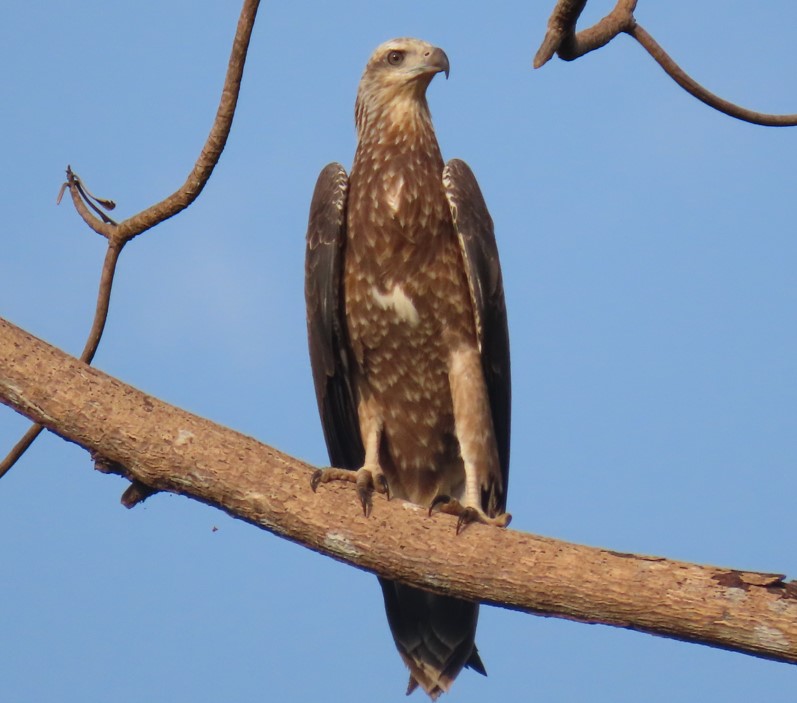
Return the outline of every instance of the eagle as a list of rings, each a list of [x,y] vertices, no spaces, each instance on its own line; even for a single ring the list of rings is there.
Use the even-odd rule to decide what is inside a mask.
[[[472,170],[461,160],[442,161],[425,93],[436,73],[449,74],[449,59],[443,50],[418,39],[398,38],[380,45],[369,59],[358,88],[355,110],[358,143],[350,176],[338,162],[322,169],[312,197],[306,241],[305,284],[309,349],[319,411],[332,468],[316,471],[311,487],[333,480],[354,481],[366,517],[371,512],[373,491],[458,516],[457,532],[472,521],[506,527],[510,517],[506,512],[510,433],[510,363],[507,319],[501,271],[492,221]],[[447,690],[464,666],[486,675],[474,641],[479,605],[380,578],[388,622],[398,651],[410,671],[408,695],[419,685],[434,699]]]

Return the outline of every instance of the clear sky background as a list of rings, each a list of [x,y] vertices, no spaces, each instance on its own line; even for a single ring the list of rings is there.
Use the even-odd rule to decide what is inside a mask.
[[[513,360],[513,435],[509,506],[517,529],[611,549],[797,576],[794,509],[797,492],[797,248],[794,186],[797,130],[755,127],[714,112],[681,91],[629,37],[581,59],[530,69],[553,2],[339,2],[265,3],[257,20],[237,115],[226,150],[202,197],[187,211],[135,240],[122,257],[97,367],[157,397],[243,432],[317,465],[327,462],[306,353],[303,289],[304,230],[312,189],[319,170],[332,159],[350,166],[354,150],[353,105],[357,83],[372,48],[392,36],[418,36],[445,48],[451,63],[451,80],[434,79],[428,96],[444,156],[464,158],[474,168],[495,221],[508,300]],[[45,435],[0,484],[0,699],[11,702],[402,701],[407,675],[389,636],[376,579],[180,497],[161,494],[129,512],[118,504],[125,482],[95,472],[85,451]],[[80,353],[91,320],[104,245],[56,195],[68,162],[96,194],[116,199],[121,219],[166,196],[185,180],[213,120],[239,8],[237,2],[118,2],[18,2],[4,9],[0,30],[2,252],[0,256],[0,315],[67,351]],[[447,701],[795,701],[797,673],[791,666],[631,632],[484,608],[477,640],[490,678],[464,671]],[[797,11],[794,2],[642,2],[636,17],[695,78],[722,96],[763,111],[797,112],[794,45]],[[29,423],[0,407],[0,453],[5,454]],[[591,1],[590,20],[612,4]]]

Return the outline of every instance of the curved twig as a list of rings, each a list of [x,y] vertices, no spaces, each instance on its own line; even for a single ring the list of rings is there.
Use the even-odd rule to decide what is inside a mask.
[[[38,424],[33,424],[14,446],[0,464],[0,478],[2,478],[14,465],[40,434],[44,428]]]
[[[685,73],[654,39],[651,35],[638,24],[633,15],[638,0],[619,0],[613,10],[592,27],[576,33],[576,23],[586,4],[586,0],[559,0],[549,20],[546,34],[533,62],[534,68],[540,68],[556,54],[563,60],[570,61],[605,45],[620,33],[625,33],[637,40],[672,79],[694,97],[713,108],[730,116],[751,123],[766,126],[797,126],[797,114],[777,115],[753,111],[730,102],[710,92]]]
[[[94,231],[110,241],[118,226],[115,222],[110,221],[92,202],[90,198],[85,196],[81,180],[72,170],[68,164],[66,172],[67,179],[62,188],[68,188],[75,209],[87,225]],[[89,208],[98,213],[103,219],[99,219],[91,212]],[[59,192],[58,202],[60,203],[61,196]]]
[[[91,229],[109,240],[102,271],[94,319],[81,358],[85,363],[91,363],[99,344],[106,323],[113,280],[119,256],[125,244],[136,236],[184,210],[198,197],[211,175],[225,146],[232,124],[239,94],[250,39],[260,0],[244,0],[236,31],[220,100],[215,119],[207,139],[191,172],[183,185],[168,197],[120,223],[116,223],[101,210],[115,208],[114,201],[95,197],[68,165],[67,179],[58,196],[60,202],[64,189],[68,189],[77,212]],[[17,443],[0,464],[0,479],[4,476],[36,439],[42,430],[42,426],[34,424]]]
[[[200,194],[210,177],[226,144],[232,124],[239,94],[248,48],[255,19],[260,0],[245,0],[239,19],[219,104],[213,125],[194,167],[181,187],[163,200],[124,220],[114,227],[97,219],[88,209],[93,206],[80,179],[69,170],[67,184],[78,212],[87,224],[95,231],[109,238],[113,236],[126,242],[178,213],[190,205]]]
[[[90,365],[99,345],[107,319],[113,282],[119,257],[124,244],[115,240],[109,242],[103,265],[93,323],[80,359]]]
[[[674,81],[695,98],[715,109],[737,119],[751,123],[766,126],[780,127],[797,125],[797,114],[778,115],[753,111],[730,102],[714,94],[698,83],[682,70],[646,30],[638,24],[634,24],[631,28],[625,31],[640,43],[651,56]]]
[[[165,199],[120,223],[118,235],[127,241],[180,212],[191,204],[202,191],[214,169],[226,144],[232,124],[239,94],[247,52],[256,15],[260,0],[245,0],[238,23],[221,97],[214,122],[204,146],[189,176],[181,187]]]
[[[108,244],[102,270],[93,323],[81,355],[80,360],[88,364],[92,362],[99,345],[107,319],[113,281],[119,256],[124,245],[117,240],[111,239]],[[33,424],[0,463],[0,479],[8,472],[36,439],[44,428],[38,424]]]

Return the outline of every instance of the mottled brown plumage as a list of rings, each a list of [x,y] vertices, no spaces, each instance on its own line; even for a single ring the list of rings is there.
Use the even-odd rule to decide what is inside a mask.
[[[500,270],[491,221],[476,181],[467,165],[456,160],[443,164],[424,93],[436,72],[448,72],[448,59],[443,51],[416,39],[395,39],[380,46],[369,60],[360,84],[355,111],[358,145],[350,178],[340,164],[330,164],[321,172],[312,201],[307,239],[306,288],[310,352],[319,407],[332,465],[349,471],[327,470],[315,482],[341,478],[356,480],[366,510],[371,488],[426,507],[438,503],[465,519],[504,525],[509,452],[510,386],[508,336]],[[485,673],[474,644],[478,605],[380,579],[389,621],[398,650],[411,672],[409,692],[420,684],[433,699],[447,689],[465,664]]]

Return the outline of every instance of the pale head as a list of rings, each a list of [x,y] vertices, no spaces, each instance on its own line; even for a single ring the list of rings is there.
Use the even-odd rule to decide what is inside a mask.
[[[409,113],[420,111],[428,113],[424,93],[435,74],[442,72],[448,77],[449,69],[448,58],[443,50],[419,39],[409,38],[397,38],[388,41],[379,46],[370,57],[360,82],[355,110],[358,129],[361,130],[374,114],[396,121]]]

